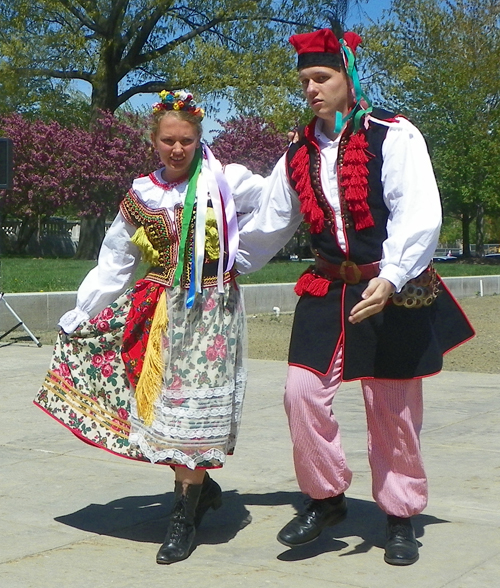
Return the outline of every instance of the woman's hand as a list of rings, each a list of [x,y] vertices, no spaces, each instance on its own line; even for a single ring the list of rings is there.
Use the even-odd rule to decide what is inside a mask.
[[[358,323],[367,318],[382,311],[386,304],[388,299],[395,292],[395,286],[389,281],[384,278],[377,277],[370,280],[367,287],[362,294],[362,301],[355,305],[352,309],[348,320],[353,324]]]

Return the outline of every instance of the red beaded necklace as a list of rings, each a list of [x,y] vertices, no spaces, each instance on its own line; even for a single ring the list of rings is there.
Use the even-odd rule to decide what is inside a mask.
[[[188,180],[188,174],[183,175],[182,177],[172,182],[168,182],[164,181],[161,175],[156,173],[152,172],[149,176],[152,182],[156,185],[162,188],[167,191],[171,190],[184,182]],[[160,180],[158,177],[158,174],[160,176]]]

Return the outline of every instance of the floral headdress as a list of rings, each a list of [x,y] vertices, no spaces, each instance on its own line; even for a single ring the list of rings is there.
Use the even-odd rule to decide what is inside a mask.
[[[171,110],[188,112],[193,115],[202,119],[203,119],[205,113],[203,108],[197,106],[191,93],[185,90],[178,90],[170,91],[164,90],[159,93],[160,101],[152,105],[153,114],[165,110],[169,111]]]

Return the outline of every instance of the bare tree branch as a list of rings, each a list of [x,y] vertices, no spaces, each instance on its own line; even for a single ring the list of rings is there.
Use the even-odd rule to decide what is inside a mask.
[[[41,68],[37,67],[33,68],[17,68],[17,73],[35,76],[51,77],[61,79],[80,79],[92,83],[94,75],[88,72],[83,72],[80,70],[59,70],[48,68]]]
[[[58,0],[59,3],[79,21],[83,24],[82,25],[102,35],[105,35],[106,30],[102,23],[103,22],[99,23],[90,19],[83,11],[78,9],[70,0]]]

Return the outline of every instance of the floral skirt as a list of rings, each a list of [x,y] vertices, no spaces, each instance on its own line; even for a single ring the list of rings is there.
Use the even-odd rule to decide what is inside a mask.
[[[149,426],[137,415],[134,390],[127,375],[121,353],[126,320],[133,302],[134,290],[129,290],[94,318],[82,323],[72,336],[59,333],[48,374],[34,401],[37,405],[83,440],[120,456],[163,464],[210,468],[223,466],[227,454],[233,453],[238,433],[246,381],[246,370],[244,364],[246,333],[243,304],[240,291],[232,283],[226,284],[224,294],[219,294],[216,288],[208,288],[196,296],[193,306],[187,310],[185,302],[186,292],[178,288],[167,290],[168,325],[163,337],[164,375],[161,392],[154,405],[154,420]]]

